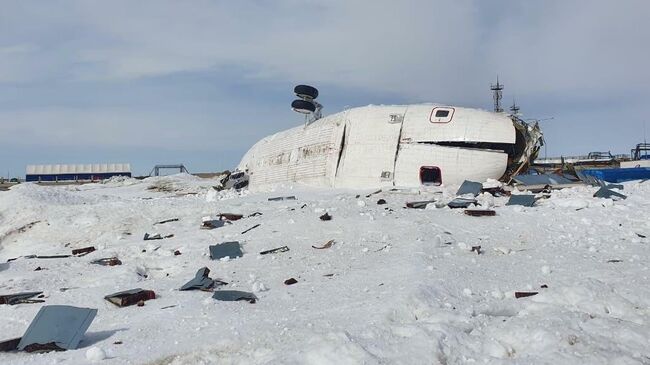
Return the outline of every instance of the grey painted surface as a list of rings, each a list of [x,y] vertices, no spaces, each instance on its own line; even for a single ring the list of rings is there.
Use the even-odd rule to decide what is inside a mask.
[[[24,334],[18,346],[18,350],[22,350],[27,346],[33,344],[45,344],[54,342],[59,347],[65,349],[76,349],[97,313],[97,309],[83,308],[61,305],[51,305],[42,307]]]

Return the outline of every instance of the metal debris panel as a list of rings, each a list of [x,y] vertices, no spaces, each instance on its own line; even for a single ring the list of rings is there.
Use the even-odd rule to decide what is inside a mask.
[[[231,259],[244,256],[239,242],[234,241],[232,242],[225,242],[220,244],[209,246],[210,254],[210,258],[213,260],[217,260],[225,257],[229,257]]]
[[[464,195],[467,194],[471,194],[474,196],[476,196],[480,194],[482,188],[482,184],[481,183],[465,180],[461,185],[458,190],[456,194],[458,196]]]
[[[203,290],[211,289],[214,285],[214,280],[208,277],[210,271],[207,267],[203,267],[197,271],[195,277],[182,286],[179,290],[183,291],[188,290],[196,290],[194,289]]]
[[[34,344],[46,344],[53,343],[57,346],[63,349],[76,349],[97,313],[97,309],[83,308],[61,305],[43,306],[33,320],[23,336],[18,346],[18,350],[24,350],[26,346]]]
[[[214,292],[213,298],[222,301],[234,301],[245,300],[251,303],[256,303],[257,297],[252,293],[240,291],[230,290],[219,290]]]
[[[531,207],[534,205],[536,200],[534,195],[530,194],[524,194],[520,195],[512,195],[506,204],[507,206],[514,205],[518,205],[522,206]]]

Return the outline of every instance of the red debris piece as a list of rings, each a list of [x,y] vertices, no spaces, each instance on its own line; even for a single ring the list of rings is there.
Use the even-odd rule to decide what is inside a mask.
[[[132,305],[137,304],[141,307],[140,302],[144,303],[144,301],[157,298],[155,292],[150,290],[136,289],[120,292],[109,295],[105,297],[106,300],[120,307],[123,307]]]
[[[89,247],[88,247],[77,249],[73,249],[72,252],[73,255],[83,256],[88,254],[96,250],[95,247],[91,246]]]
[[[468,209],[463,212],[467,215],[475,217],[486,216],[495,216],[496,212],[492,210],[484,210],[472,209]]]

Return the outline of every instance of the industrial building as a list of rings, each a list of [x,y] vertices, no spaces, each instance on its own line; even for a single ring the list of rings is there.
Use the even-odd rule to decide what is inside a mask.
[[[131,171],[130,164],[126,163],[113,163],[109,164],[71,164],[35,165],[28,165],[26,169],[26,182],[49,182],[72,181],[95,181],[109,178],[115,176],[126,176],[131,177]]]

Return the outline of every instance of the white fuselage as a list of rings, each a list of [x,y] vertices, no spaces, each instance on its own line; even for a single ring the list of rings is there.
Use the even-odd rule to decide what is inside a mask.
[[[315,186],[351,188],[376,188],[390,186],[419,186],[423,184],[441,184],[450,185],[461,184],[464,180],[483,181],[502,177],[509,163],[508,155],[502,147],[515,146],[516,129],[511,118],[505,114],[473,109],[426,104],[399,106],[369,106],[351,109],[325,117],[305,126],[296,127],[264,138],[254,145],[241,160],[238,169],[249,173],[251,188],[280,183],[295,182]]]

